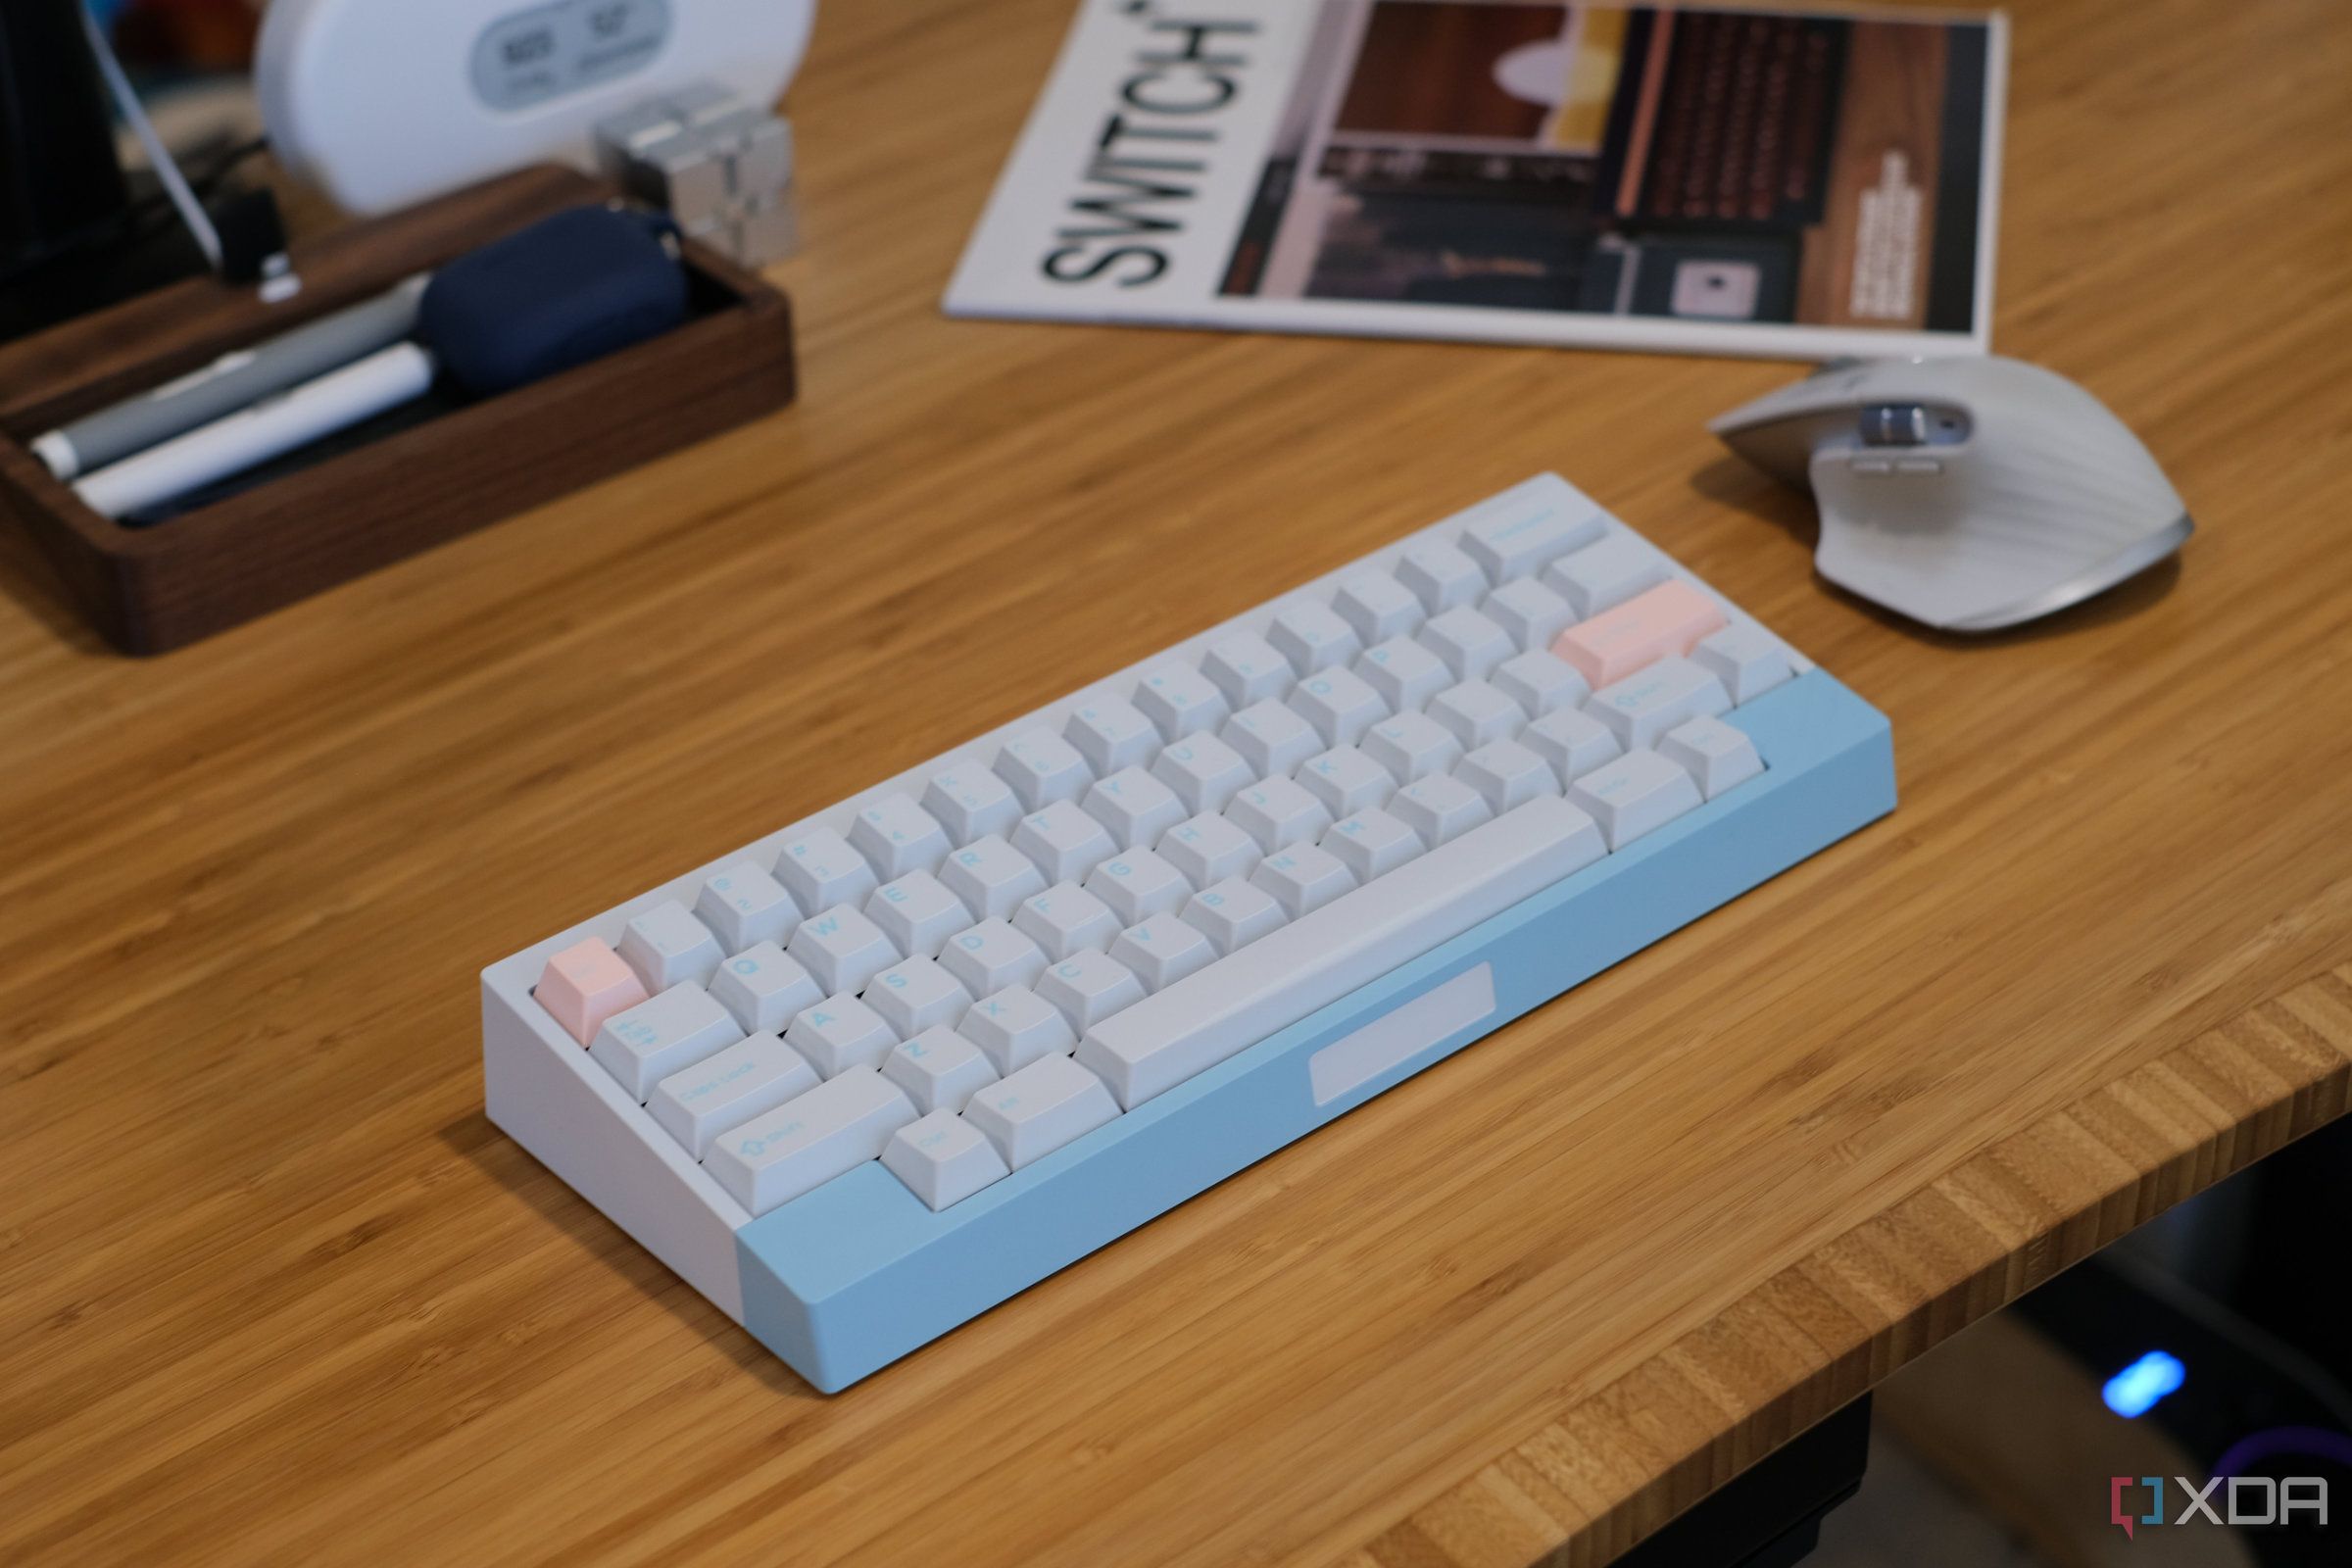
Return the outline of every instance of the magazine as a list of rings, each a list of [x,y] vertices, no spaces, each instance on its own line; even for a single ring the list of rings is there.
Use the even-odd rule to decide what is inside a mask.
[[[1070,36],[955,274],[945,308],[958,316],[1442,338],[1802,358],[1984,352],[1987,340],[2007,30],[2001,15],[1574,5],[1551,0],[1082,0]]]

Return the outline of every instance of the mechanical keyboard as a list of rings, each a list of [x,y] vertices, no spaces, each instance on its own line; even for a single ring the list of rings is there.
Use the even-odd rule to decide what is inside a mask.
[[[1895,803],[1889,726],[1881,714],[1556,475],[1543,475],[489,966],[482,974],[486,1101],[493,1121],[822,1391],[840,1390],[1888,811]]]

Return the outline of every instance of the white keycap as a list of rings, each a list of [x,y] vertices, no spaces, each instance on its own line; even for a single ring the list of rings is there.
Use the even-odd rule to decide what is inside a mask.
[[[1564,784],[1622,755],[1624,749],[1614,732],[1585,711],[1564,709],[1539,718],[1522,732],[1520,740],[1544,759]]]
[[[1662,563],[1629,535],[1614,535],[1556,560],[1544,568],[1541,580],[1567,600],[1579,620],[1590,618],[1665,580],[1667,572]]]
[[[785,950],[809,972],[827,995],[858,992],[875,974],[898,960],[901,955],[880,928],[860,912],[845,906],[828,909],[801,924]]]
[[[1334,596],[1334,609],[1351,625],[1366,648],[1394,637],[1409,636],[1426,618],[1426,611],[1417,596],[1388,572],[1367,570],[1355,573],[1341,583]]]
[[[1386,768],[1354,746],[1340,746],[1313,759],[1299,769],[1296,780],[1316,798],[1334,818],[1382,806],[1397,785]]]
[[[853,995],[832,996],[796,1015],[784,1036],[786,1043],[812,1064],[820,1073],[829,1078],[858,1067],[876,1067],[899,1039],[872,1009]]]
[[[1587,701],[1584,710],[1607,726],[1627,750],[1653,745],[1666,731],[1694,716],[1719,716],[1731,706],[1722,683],[1713,674],[1687,658],[1669,657],[1598,691]]]
[[[1028,728],[1008,741],[999,754],[994,770],[1008,784],[1027,810],[1034,811],[1055,802],[1075,801],[1095,777],[1081,754],[1066,740],[1044,725]]]
[[[1125,1107],[1136,1106],[1506,909],[1600,858],[1605,848],[1592,818],[1558,797],[1544,796],[1477,828],[1087,1030],[1078,1049],[1077,1059],[1102,1076]]]
[[[776,859],[775,874],[805,913],[843,904],[857,906],[869,896],[880,880],[861,856],[837,834],[822,828],[809,831],[786,844]]]
[[[1514,493],[1479,507],[1463,527],[1461,546],[1495,581],[1522,576],[1558,557],[1599,538],[1605,530],[1599,516],[1588,508],[1574,511],[1555,495],[1526,496]]]
[[[1227,721],[1220,735],[1260,777],[1287,773],[1327,745],[1309,722],[1285,705],[1270,700],[1244,709]]]
[[[1264,701],[1277,700],[1293,685],[1296,675],[1287,659],[1265,639],[1254,634],[1240,634],[1219,640],[1203,655],[1202,669],[1237,710]]]
[[[1454,675],[1442,659],[1414,639],[1397,637],[1369,649],[1355,661],[1354,669],[1376,691],[1393,711],[1416,710],[1455,681]]]
[[[1214,960],[1218,955],[1208,939],[1173,913],[1157,913],[1130,927],[1114,942],[1108,956],[1128,968],[1151,990],[1161,989]]]
[[[1115,855],[1091,871],[1082,886],[1102,900],[1123,925],[1131,925],[1153,914],[1171,911],[1181,906],[1194,890],[1188,880],[1163,857],[1147,848]]]
[[[1147,764],[1162,741],[1152,721],[1132,704],[1116,697],[1097,696],[1078,707],[1064,726],[1064,736],[1100,777],[1127,767]]]
[[[1119,847],[1102,824],[1073,802],[1056,801],[1022,818],[1011,843],[1014,850],[1033,862],[1051,882],[1075,880]]]
[[[1250,881],[1272,896],[1294,920],[1352,890],[1356,883],[1344,864],[1329,852],[1314,844],[1301,844],[1269,856],[1252,874]]]
[[[1466,604],[1432,617],[1417,639],[1440,657],[1459,680],[1485,679],[1494,668],[1519,651],[1507,631]]]
[[[937,1026],[924,1031],[894,1049],[884,1059],[881,1073],[912,1102],[919,1113],[942,1111],[960,1112],[972,1094],[1000,1077],[980,1051],[951,1028]]]
[[[1320,846],[1340,861],[1359,885],[1393,870],[1423,853],[1423,844],[1402,821],[1383,810],[1365,809],[1342,818],[1324,835]]]
[[[1494,813],[1482,795],[1449,775],[1434,775],[1402,788],[1385,808],[1413,831],[1422,842],[1433,847],[1446,844],[1492,818]]]
[[[881,1162],[933,1211],[943,1210],[973,1196],[1010,1172],[993,1144],[975,1127],[952,1111],[934,1111],[897,1130],[883,1150]]]
[[[1205,812],[1168,830],[1157,847],[1160,855],[1189,882],[1199,888],[1235,876],[1245,876],[1264,854],[1253,837],[1224,816]]]
[[[1022,803],[1007,783],[995,772],[973,764],[961,764],[932,776],[919,803],[940,822],[956,844],[967,844],[988,836],[1007,834],[1023,812]]]
[[[867,901],[864,911],[903,956],[936,955],[948,939],[970,924],[973,916],[964,904],[935,876],[918,870],[882,886]]]
[[[1076,1035],[1066,1017],[1027,987],[1010,987],[974,1004],[958,1026],[958,1032],[979,1048],[1002,1076],[1045,1055],[1067,1053],[1075,1047]]]
[[[1514,656],[1498,665],[1487,679],[1533,716],[1577,708],[1592,692],[1583,675],[1565,662],[1545,651],[1538,650]]]
[[[1432,700],[1427,710],[1430,716],[1452,733],[1467,751],[1512,735],[1527,722],[1529,716],[1518,705],[1487,681],[1473,680],[1454,685]]]
[[[1078,1031],[1142,998],[1146,991],[1140,979],[1123,964],[1099,952],[1085,949],[1049,967],[1032,988],[1041,999],[1059,1009]]]
[[[1003,919],[992,919],[979,924],[950,940],[939,956],[940,963],[972,997],[984,997],[1006,988],[1031,984],[1046,965],[1047,956],[1034,941]]]
[[[1188,925],[1201,932],[1225,956],[1288,922],[1288,914],[1270,894],[1247,881],[1237,877],[1226,879],[1204,889],[1188,902],[1181,915]]]
[[[1692,775],[1706,800],[1711,800],[1763,772],[1763,764],[1751,738],[1737,728],[1714,717],[1699,717],[1685,722],[1667,733],[1659,742],[1658,752]]]
[[[945,828],[906,794],[896,793],[874,801],[859,810],[851,830],[851,843],[886,881],[901,877],[914,870],[933,870],[953,848]]]
[[[1082,951],[1106,949],[1121,927],[1116,917],[1099,899],[1074,883],[1061,883],[1024,901],[1013,916],[1013,925],[1036,941],[1054,962],[1063,960]]]
[[[1408,711],[1373,727],[1359,745],[1364,754],[1385,768],[1398,785],[1447,769],[1464,750],[1454,735],[1425,713]]]
[[[1299,676],[1344,663],[1363,646],[1355,630],[1329,606],[1306,599],[1289,604],[1278,612],[1267,631],[1267,641],[1286,658]]]
[[[1084,809],[1106,829],[1114,846],[1123,849],[1151,843],[1193,811],[1168,785],[1140,766],[1129,766],[1113,772],[1090,788],[1082,803]]]
[[[713,1143],[704,1166],[752,1215],[759,1216],[880,1155],[891,1135],[915,1118],[915,1108],[902,1092],[872,1068],[858,1068],[832,1079],[739,1127]]]
[[[1396,568],[1396,578],[1415,594],[1431,615],[1477,601],[1491,586],[1479,564],[1459,548],[1437,540],[1414,545],[1404,552]]]
[[[802,964],[787,956],[774,942],[762,942],[724,961],[714,973],[708,988],[712,998],[724,1005],[746,1032],[781,1030],[796,1012],[820,1001],[826,993]]]
[[[1165,740],[1173,742],[1190,735],[1211,733],[1230,711],[1232,707],[1217,686],[1199,670],[1187,664],[1171,662],[1150,668],[1134,690],[1134,705],[1152,720]]]
[[[676,901],[667,899],[628,920],[616,950],[651,994],[685,981],[706,982],[725,955],[712,932]]]
[[[986,1136],[1012,1170],[1019,1170],[1115,1118],[1120,1109],[1102,1081],[1067,1056],[1056,1054],[1035,1061],[975,1094],[966,1106],[965,1119]]]
[[[652,1117],[699,1161],[707,1154],[713,1140],[723,1132],[816,1087],[822,1081],[813,1067],[773,1033],[762,1030],[657,1083],[647,1104]]]
[[[1703,804],[1699,788],[1690,775],[1656,752],[1643,748],[1629,751],[1625,756],[1583,776],[1569,789],[1568,799],[1598,821],[1612,851],[1618,850]]]
[[[1491,743],[1468,754],[1453,769],[1453,777],[1479,792],[1498,815],[1542,794],[1558,794],[1563,786],[1547,762],[1529,747],[1509,739]]]
[[[698,894],[694,912],[716,935],[724,953],[740,953],[758,944],[781,940],[803,917],[782,884],[758,863],[745,859],[707,879]]]
[[[1202,734],[1171,743],[1152,765],[1152,773],[1173,790],[1190,813],[1217,812],[1239,790],[1263,774],[1247,762],[1230,745],[1215,736]]]
[[[1553,640],[1577,618],[1566,599],[1533,578],[1523,578],[1505,583],[1482,601],[1481,612],[1506,631],[1524,649],[1547,649]]]
[[[1700,640],[1690,657],[1720,678],[1734,705],[1742,705],[1790,679],[1793,671],[1780,643],[1753,625],[1733,624]]]
[[[941,882],[977,915],[983,918],[1007,917],[1022,900],[1044,890],[1049,884],[1043,873],[1001,837],[991,834],[951,855],[939,872]]]
[[[683,982],[607,1019],[591,1042],[590,1054],[635,1101],[644,1102],[659,1081],[745,1037],[734,1017],[697,983]]]
[[[882,971],[864,988],[862,999],[902,1040],[936,1026],[954,1024],[972,1004],[973,998],[950,971],[933,958],[916,956]]]
[[[1289,705],[1314,727],[1324,746],[1350,745],[1374,723],[1390,715],[1390,710],[1377,691],[1362,678],[1347,669],[1334,667],[1303,678],[1292,694]]]
[[[1270,854],[1300,842],[1313,842],[1330,823],[1330,809],[1295,780],[1285,777],[1271,777],[1240,793],[1224,813],[1227,819],[1252,836],[1263,852]]]

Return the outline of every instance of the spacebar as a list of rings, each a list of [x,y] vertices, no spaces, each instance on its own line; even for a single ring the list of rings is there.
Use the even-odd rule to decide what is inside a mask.
[[[1607,848],[1592,816],[1558,797],[1542,796],[1339,898],[1092,1027],[1079,1044],[1075,1058],[1106,1082],[1123,1107],[1130,1109],[1439,946],[1602,857]]]

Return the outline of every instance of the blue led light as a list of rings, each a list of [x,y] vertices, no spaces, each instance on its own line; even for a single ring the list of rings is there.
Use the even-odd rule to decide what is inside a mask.
[[[2182,1362],[2168,1353],[2152,1349],[2105,1382],[2101,1396],[2107,1407],[2122,1417],[2136,1418],[2181,1387],[2186,1373]]]

